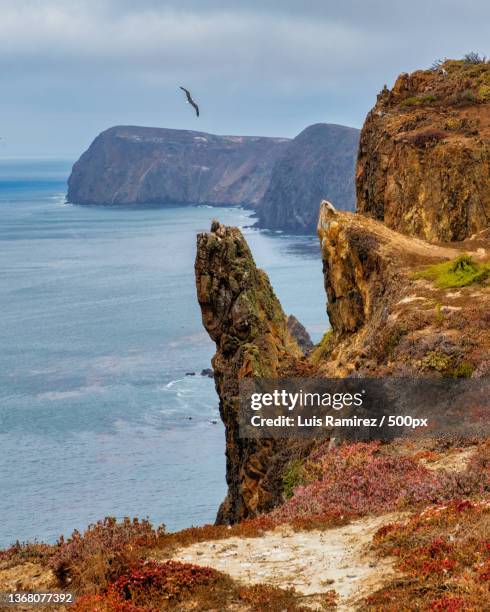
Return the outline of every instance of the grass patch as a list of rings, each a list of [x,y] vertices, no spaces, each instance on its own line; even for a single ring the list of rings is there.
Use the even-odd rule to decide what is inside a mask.
[[[462,287],[477,283],[483,282],[490,277],[490,262],[486,262],[482,264],[475,262],[471,256],[467,254],[462,254],[455,259],[437,264],[430,265],[423,270],[413,274],[413,279],[424,279],[432,281],[438,288],[451,288]]]
[[[439,303],[437,303],[435,309],[436,310],[435,317],[435,323],[438,327],[442,326],[442,325],[444,321],[444,315],[442,309],[442,305]]]
[[[286,499],[290,499],[293,495],[295,488],[302,484],[303,484],[303,480],[302,471],[303,461],[300,459],[295,459],[289,463],[283,477],[283,494]]]

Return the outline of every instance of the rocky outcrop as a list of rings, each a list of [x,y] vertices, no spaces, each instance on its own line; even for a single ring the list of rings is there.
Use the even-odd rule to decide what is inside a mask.
[[[310,336],[306,329],[298,319],[293,315],[289,315],[287,319],[287,325],[289,331],[293,337],[297,341],[298,345],[305,354],[310,353],[314,346]]]
[[[285,150],[289,141],[283,138],[232,136],[218,136],[196,131],[126,126],[118,126],[109,129],[99,135],[75,164],[68,182],[68,200],[75,203],[88,204],[121,204],[202,203],[219,205],[230,204],[255,205],[262,198],[269,183],[273,165]]]
[[[310,234],[315,233],[318,220],[319,205],[323,197],[333,201],[340,210],[355,210],[355,188],[354,177],[359,138],[359,129],[330,124],[315,124],[306,128],[289,144],[284,154],[276,163],[272,171],[271,182],[258,209],[259,227],[295,233]]]
[[[282,441],[266,440],[252,440],[240,438],[238,430],[239,382],[244,377],[274,378],[284,368],[303,355],[288,329],[286,317],[265,273],[257,268],[245,239],[239,230],[213,222],[210,232],[198,235],[195,269],[197,292],[204,326],[216,345],[216,353],[212,361],[216,387],[220,400],[220,413],[226,429],[226,450],[228,494],[218,513],[218,522],[232,523],[266,510],[278,503],[282,490],[280,466],[288,459],[288,450]]]
[[[320,345],[312,355],[323,376],[382,376],[387,375],[410,376],[451,374],[449,370],[442,372],[437,370],[437,357],[455,372],[464,363],[469,373],[481,366],[482,346],[490,347],[490,334],[486,331],[490,299],[488,285],[472,285],[455,289],[439,287],[416,277],[416,272],[431,264],[454,259],[465,252],[478,262],[490,259],[490,230],[483,231],[471,240],[436,246],[422,240],[405,236],[388,228],[382,223],[362,215],[336,211],[330,203],[322,202],[318,230],[321,243],[328,314],[333,328],[328,340]]]
[[[217,345],[213,363],[222,419],[225,425],[228,494],[218,513],[218,522],[232,523],[270,509],[281,501],[283,471],[292,457],[304,457],[315,442],[241,439],[238,434],[238,405],[239,381],[245,377],[271,378],[317,376],[332,377],[423,376],[432,377],[489,376],[490,372],[488,353],[490,346],[490,288],[487,282],[457,288],[440,288],[416,275],[428,265],[454,259],[464,253],[480,263],[490,260],[490,230],[481,232],[470,240],[438,246],[399,233],[364,215],[338,211],[326,200],[321,206],[318,229],[321,244],[328,312],[332,329],[310,354],[304,355],[294,339],[292,330],[264,272],[257,269],[245,240],[239,230],[213,223],[211,233],[199,234],[196,264],[196,283],[204,326]]]
[[[403,74],[398,78],[392,90],[384,89],[379,95],[376,105],[368,115],[361,133],[357,171],[357,188],[358,210],[384,222],[387,226],[403,233],[420,237],[432,242],[462,240],[490,225],[490,65],[447,61],[439,69]]]
[[[383,90],[363,129],[357,175],[359,213],[339,211],[328,201],[321,202],[318,225],[331,329],[309,355],[302,354],[293,338],[295,325],[289,324],[263,272],[258,271],[240,231],[214,224],[211,233],[199,236],[196,277],[204,325],[218,346],[214,364],[222,417],[226,427],[228,496],[217,517],[222,521],[234,521],[269,508],[280,500],[277,489],[289,457],[308,453],[308,447],[270,440],[248,441],[237,438],[237,382],[245,376],[402,377],[466,378],[490,376],[490,228],[488,224],[488,106],[485,85],[475,86],[487,78],[489,66],[446,62],[440,72],[420,72],[400,77],[393,91]],[[431,275],[444,269],[444,276],[437,283]],[[437,131],[445,120],[444,136]],[[464,87],[477,91],[470,96]]]

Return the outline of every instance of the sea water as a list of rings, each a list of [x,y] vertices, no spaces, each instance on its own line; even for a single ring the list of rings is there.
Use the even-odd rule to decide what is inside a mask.
[[[181,206],[78,206],[65,203],[68,162],[13,161],[0,164],[0,546],[35,539],[52,542],[105,516],[147,516],[155,524],[165,523],[169,530],[212,522],[226,491],[224,429],[219,419],[218,400],[212,379],[200,375],[201,369],[208,368],[215,348],[203,328],[194,283],[196,233],[209,229],[212,218],[242,227],[258,265],[266,270],[286,312],[296,314],[317,341],[328,327],[319,251],[316,237],[293,237],[251,229],[251,213],[242,209]]]

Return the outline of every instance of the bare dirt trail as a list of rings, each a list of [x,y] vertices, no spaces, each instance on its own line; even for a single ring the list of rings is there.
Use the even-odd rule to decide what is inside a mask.
[[[338,610],[353,610],[357,601],[377,589],[395,575],[392,558],[377,559],[369,547],[375,531],[384,524],[403,519],[406,515],[399,513],[376,517],[367,517],[344,526],[323,531],[294,531],[288,526],[280,527],[257,538],[247,538],[231,537],[227,539],[203,542],[178,549],[173,556],[175,560],[211,567],[228,574],[233,578],[245,584],[267,583],[283,588],[294,587],[298,593],[306,596],[302,603],[311,605],[313,609],[317,608],[321,595],[333,589],[338,593]]]

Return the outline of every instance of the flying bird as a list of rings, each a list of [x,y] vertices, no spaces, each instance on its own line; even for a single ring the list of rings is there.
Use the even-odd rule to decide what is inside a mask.
[[[199,117],[199,108],[198,106],[192,98],[192,97],[189,91],[185,88],[181,86],[180,85],[180,89],[184,91],[186,95],[187,99],[187,102],[193,106],[196,112],[196,116]]]

